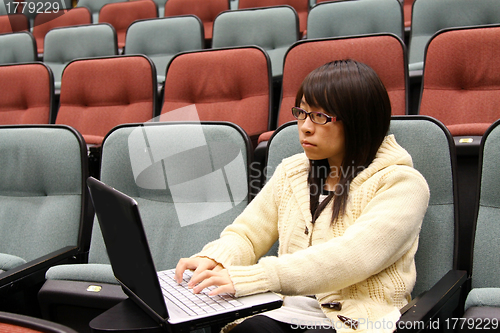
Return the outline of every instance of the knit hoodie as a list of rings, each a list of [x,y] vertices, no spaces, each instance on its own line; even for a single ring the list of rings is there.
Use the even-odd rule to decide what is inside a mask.
[[[222,264],[228,271],[238,296],[270,291],[286,295],[315,295],[320,304],[337,301],[343,303],[340,311],[323,308],[333,327],[339,332],[354,332],[351,328],[340,321],[337,314],[359,321],[357,332],[393,332],[399,317],[399,309],[408,303],[416,277],[414,257],[418,244],[418,236],[429,198],[429,189],[423,176],[412,167],[411,157],[395,140],[391,134],[385,138],[372,163],[351,181],[345,213],[332,224],[332,201],[327,205],[313,225],[310,207],[310,195],[307,181],[309,161],[303,153],[284,159],[269,181],[239,217],[222,232],[220,239],[206,245],[197,256],[208,257]],[[279,257],[262,257],[279,238]]]

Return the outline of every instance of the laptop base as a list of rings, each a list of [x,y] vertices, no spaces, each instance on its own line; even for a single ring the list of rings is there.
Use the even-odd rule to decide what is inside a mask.
[[[127,299],[118,304],[95,318],[89,323],[92,332],[97,333],[116,333],[120,332],[127,333],[136,333],[140,332],[149,333],[159,333],[172,332],[172,327],[162,327],[145,312],[137,306],[135,302],[128,298]],[[211,328],[211,332],[219,332],[224,325],[222,323],[219,325],[214,324]]]

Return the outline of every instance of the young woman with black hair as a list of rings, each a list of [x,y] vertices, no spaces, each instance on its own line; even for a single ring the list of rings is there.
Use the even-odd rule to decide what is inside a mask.
[[[426,181],[412,166],[411,157],[388,132],[391,114],[391,108],[387,91],[376,73],[367,65],[351,60],[340,60],[323,65],[309,74],[300,87],[292,113],[298,121],[299,138],[304,152],[283,160],[269,181],[239,217],[222,232],[220,239],[208,244],[196,256],[179,260],[176,271],[178,281],[187,268],[195,271],[189,284],[196,294],[208,286],[218,286],[211,294],[228,292],[239,296],[271,291],[284,295],[284,302],[281,308],[245,320],[233,328],[232,332],[355,332],[393,332],[400,315],[399,309],[408,303],[416,277],[414,258],[421,224],[428,205],[429,193]],[[278,239],[279,257],[262,257]]]

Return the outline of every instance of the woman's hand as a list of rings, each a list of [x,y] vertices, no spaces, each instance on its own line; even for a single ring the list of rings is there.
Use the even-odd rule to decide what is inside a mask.
[[[188,287],[192,288],[194,293],[200,293],[205,288],[212,286],[217,286],[215,290],[210,291],[209,295],[215,295],[223,293],[235,293],[234,285],[233,284],[226,269],[222,265],[211,259],[203,257],[195,257],[193,258],[184,258],[179,261],[176,268],[175,278],[178,283],[182,282],[183,273],[187,269],[194,270],[193,275],[188,283]]]

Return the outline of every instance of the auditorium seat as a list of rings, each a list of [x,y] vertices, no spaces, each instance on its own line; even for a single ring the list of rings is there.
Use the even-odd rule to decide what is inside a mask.
[[[489,25],[448,29],[443,30],[432,37],[427,47],[425,61],[419,113],[437,118],[447,126],[453,136],[482,136],[488,127],[495,121],[500,118],[500,63],[498,56],[500,52],[500,25]]]
[[[0,227],[1,231],[0,254],[0,311],[10,311],[20,313],[37,313],[38,304],[36,300],[38,290],[45,280],[45,273],[49,267],[60,264],[82,262],[90,242],[91,218],[89,214],[89,201],[85,181],[88,175],[86,147],[80,133],[67,126],[45,125],[14,125],[0,127],[0,215]],[[6,258],[8,267],[4,266]]]
[[[108,24],[93,24],[87,25],[69,27],[57,28],[50,30],[45,37],[44,63],[48,65],[52,70],[54,74],[54,82],[56,91],[60,90],[62,73],[66,65],[71,61],[78,58],[84,58],[117,55],[118,51],[117,46],[116,32],[112,26]]]
[[[195,15],[200,18],[204,26],[205,40],[205,46],[210,48],[212,37],[213,23],[218,14],[229,9],[229,0],[224,0],[168,0],[165,6],[164,17],[184,15]]]
[[[0,66],[0,108],[0,125],[15,124],[49,124],[52,118],[52,114],[54,106],[54,92],[52,71],[45,64],[38,62],[33,63],[15,64],[8,64]]]
[[[496,0],[478,0],[474,1],[464,0],[416,0],[413,5],[411,24],[411,31],[409,45],[409,71],[418,71],[423,69],[424,58],[426,45],[434,34],[440,30],[447,28],[456,27],[479,25],[500,23],[500,7]]]
[[[283,68],[284,55],[290,46],[299,39],[299,24],[297,14],[292,6],[276,6],[274,7],[244,9],[224,12],[218,15],[214,22],[213,39],[212,45],[214,48],[223,47],[254,45],[262,47],[268,54],[271,61],[272,73],[273,80],[281,80]]]
[[[25,15],[21,14],[12,14],[8,15],[0,15],[0,34],[16,32],[25,31],[30,31],[30,26],[29,21]]]
[[[302,37],[306,30],[307,26],[307,22],[309,10],[309,0],[239,0],[238,9],[243,9],[260,7],[264,7],[284,5],[288,5],[294,8],[298,15],[299,19],[299,28],[300,36]]]
[[[37,43],[37,50],[38,54],[43,54],[44,50],[44,39],[46,34],[53,28],[89,24],[93,23],[92,22],[90,11],[86,8],[75,8],[63,13],[63,11],[47,13],[40,13],[34,17],[34,25],[32,31]]]
[[[78,59],[69,63],[64,70],[62,76],[60,98],[60,105],[56,120],[56,124],[64,124],[72,126],[82,134],[87,144],[100,146],[104,137],[111,129],[119,124],[137,122],[147,122],[155,116],[157,91],[156,82],[156,72],[151,60],[145,56],[139,55],[129,56],[121,56]]]
[[[404,40],[403,11],[399,0],[364,0],[352,1],[346,0],[344,1],[326,2],[318,4],[311,9],[309,13],[307,27],[307,38],[319,38],[349,36],[354,35],[380,33],[392,33]]]
[[[408,44],[409,71],[410,85],[410,95],[412,114],[418,113],[418,104],[424,64],[425,50],[428,43],[432,36],[440,30],[448,28],[500,23],[500,7],[496,0],[479,0],[475,1],[463,0],[415,0],[412,9],[411,29]]]
[[[154,63],[156,67],[157,77],[157,81],[159,85],[163,85],[166,69],[168,64],[175,54],[186,51],[199,50],[204,48],[204,38],[203,25],[200,19],[193,15],[180,16],[152,19],[139,20],[132,23],[127,32],[125,54],[143,54],[148,56]]]
[[[394,135],[397,141],[412,157],[414,166],[427,180],[430,190],[429,205],[420,231],[419,244],[415,259],[417,273],[416,284],[412,293],[413,301],[400,310],[402,314],[397,332],[421,332],[414,327],[418,322],[427,327],[432,321],[440,320],[442,328],[446,318],[460,309],[461,304],[459,300],[467,278],[467,272],[457,270],[455,254],[459,245],[456,239],[458,224],[458,213],[456,175],[456,164],[453,139],[446,127],[436,120],[426,116],[392,116],[389,133]],[[270,140],[266,168],[265,180],[269,179],[283,158],[302,152],[296,120],[282,125],[274,133]]]
[[[36,42],[32,34],[26,31],[27,32],[22,32],[3,34],[0,35],[0,64],[13,63],[33,62],[37,60]]]
[[[77,5],[77,7],[85,7],[89,9],[92,14],[92,22],[94,23],[98,23],[99,21],[99,13],[102,7],[107,4],[110,3],[114,3],[128,1],[126,0],[78,0]]]
[[[102,7],[99,14],[99,23],[110,23],[115,29],[117,34],[118,46],[119,50],[125,48],[127,28],[136,20],[145,19],[158,17],[158,14],[156,4],[151,0],[146,0],[144,1],[133,1],[113,3],[107,4]]]
[[[179,259],[197,253],[206,243],[219,237],[221,231],[237,217],[248,204],[248,172],[251,160],[249,137],[238,126],[229,123],[205,122],[176,123],[170,122],[143,124],[127,124],[116,127],[104,139],[102,153],[101,181],[134,198],[138,203],[149,246],[151,250],[156,270],[175,268]],[[88,322],[98,314],[126,298],[112,272],[99,225],[95,219],[88,264],[66,265],[55,267],[46,273],[48,279],[40,291],[39,296],[44,318],[68,325],[78,325],[80,333],[89,332]],[[88,285],[100,287],[98,292],[88,291]],[[81,329],[86,325],[86,330]]]
[[[481,143],[480,166],[480,190],[476,205],[476,213],[473,231],[470,236],[473,241],[473,252],[470,258],[472,260],[471,289],[467,296],[464,308],[465,312],[463,318],[465,325],[459,332],[475,332],[481,329],[486,330],[497,328],[500,320],[500,284],[498,278],[500,267],[498,256],[500,252],[500,245],[498,241],[500,233],[500,226],[498,222],[498,217],[500,206],[500,186],[498,172],[500,161],[499,149],[500,143],[499,121],[495,121],[488,129],[484,135]],[[459,321],[459,325],[463,322]]]
[[[270,99],[271,78],[269,57],[264,50],[256,46],[214,49],[181,53],[175,56],[170,63],[167,69],[160,121],[189,120],[216,121],[228,121],[241,126],[254,142],[261,133],[268,130],[271,104]]]

